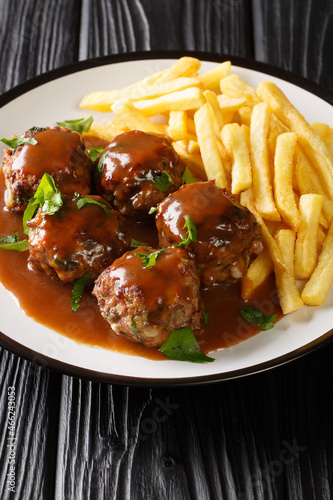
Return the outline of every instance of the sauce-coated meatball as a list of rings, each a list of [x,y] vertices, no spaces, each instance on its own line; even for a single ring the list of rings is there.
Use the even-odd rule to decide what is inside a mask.
[[[156,250],[142,245],[135,250],[128,252],[118,259],[100,275],[95,285],[93,293],[96,297],[102,314],[115,332],[137,342],[142,343],[149,347],[161,346],[173,330],[186,327],[192,328],[194,332],[200,330],[203,312],[202,303],[199,292],[200,283],[194,262],[188,256],[187,252],[180,248],[168,248],[157,256],[155,264],[151,267],[143,267],[143,259],[135,254],[148,255]]]
[[[91,173],[92,165],[81,138],[80,134],[63,127],[47,128],[43,129],[33,128],[22,135],[26,138],[33,138],[38,142],[34,144],[24,144],[16,147],[14,151],[6,149],[4,154],[3,165],[6,187],[6,204],[9,209],[16,212],[23,212],[29,200],[34,194],[44,173],[48,173],[53,177],[56,187],[64,194],[72,195],[76,192],[88,195],[91,191]]]
[[[96,191],[107,200],[122,214],[128,216],[136,215],[141,216],[147,214],[151,207],[155,206],[170,193],[178,189],[181,185],[181,181],[185,166],[173,148],[169,139],[163,135],[150,134],[135,130],[117,136],[104,150],[95,162],[95,177]],[[157,187],[158,181],[163,174],[165,181],[167,173],[172,181],[168,187],[168,180],[166,180],[166,190]]]
[[[156,218],[160,246],[165,247],[180,243],[187,230],[184,226],[186,221],[185,216],[190,216],[196,226],[197,234],[197,242],[191,242],[186,248],[190,256],[195,259],[199,272],[200,279],[206,286],[219,281],[235,281],[243,276],[249,264],[251,253],[258,249],[260,245],[260,232],[254,218],[247,208],[240,205],[229,191],[217,188],[213,182],[199,182],[183,186],[175,193],[169,195],[159,206]]]
[[[70,282],[79,278],[92,271],[91,281],[95,279],[101,272],[123,253],[129,249],[131,238],[125,234],[123,217],[104,200],[98,196],[87,196],[86,198],[97,201],[105,206],[106,210],[95,204],[87,203],[81,209],[77,208],[77,197],[72,199],[64,199],[64,203],[58,212],[52,215],[44,215],[40,208],[35,217],[27,223],[30,228],[29,235],[29,243],[30,255],[28,259],[29,267],[36,270],[44,270],[47,275],[60,278],[63,282]]]

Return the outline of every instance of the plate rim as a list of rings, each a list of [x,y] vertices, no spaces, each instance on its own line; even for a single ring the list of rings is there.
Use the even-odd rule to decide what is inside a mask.
[[[268,74],[287,81],[301,87],[306,90],[316,95],[333,106],[333,91],[323,86],[316,82],[286,69],[253,59],[221,53],[198,51],[182,51],[178,50],[168,51],[159,50],[157,51],[143,51],[122,53],[97,57],[75,62],[44,72],[18,84],[0,95],[0,108],[12,100],[29,91],[58,78],[84,70],[106,65],[124,62],[154,59],[177,59],[184,56],[195,57],[201,60],[212,62],[222,62],[228,60],[234,65]]]
[[[150,378],[119,375],[96,371],[69,364],[44,355],[25,346],[0,331],[0,345],[13,354],[42,367],[67,375],[92,381],[104,383],[113,383],[121,385],[143,387],[156,387],[197,385],[227,381],[261,373],[279,367],[303,357],[328,344],[333,338],[333,328],[316,339],[301,347],[273,359],[257,364],[223,373],[187,377],[167,378]],[[0,95],[0,108],[29,91],[59,78],[85,70],[107,65],[124,62],[142,61],[152,59],[178,59],[183,56],[196,57],[203,61],[216,62],[230,60],[233,65],[243,68],[261,72],[281,79],[300,87],[304,90],[308,91],[330,104],[333,105],[333,91],[321,85],[302,76],[281,68],[256,60],[227,54],[197,51],[160,51],[148,51],[132,52],[102,56],[72,63],[40,74],[17,85]]]
[[[214,374],[190,377],[166,378],[156,378],[154,379],[143,377],[138,378],[130,376],[111,374],[83,368],[48,357],[29,348],[12,339],[0,331],[0,346],[4,348],[8,351],[41,368],[45,368],[52,371],[60,374],[98,383],[114,384],[132,387],[180,387],[200,385],[211,383],[221,383],[263,373],[278,368],[309,355],[331,343],[333,338],[333,328],[317,339],[299,348],[271,360],[244,368],[223,373],[218,373]]]

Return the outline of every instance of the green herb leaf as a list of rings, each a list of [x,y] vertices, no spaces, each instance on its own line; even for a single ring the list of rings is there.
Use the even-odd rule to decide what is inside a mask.
[[[98,206],[103,209],[109,218],[111,217],[108,208],[104,204],[92,198],[80,198],[77,202],[77,209],[80,209],[87,204],[93,204]]]
[[[132,331],[136,334],[139,339],[143,340],[143,338],[138,330],[136,324],[135,317],[133,314],[131,320],[131,326],[130,326]]]
[[[159,351],[163,353],[168,358],[180,361],[185,361],[197,363],[213,362],[215,359],[206,355],[202,352],[191,328],[182,328],[171,332],[165,343],[160,347]]]
[[[134,239],[133,237],[131,240],[131,245],[130,243],[131,248],[136,248],[140,246],[146,246],[147,244],[148,243],[144,243]]]
[[[164,170],[161,175],[159,175],[155,176],[153,180],[155,185],[160,191],[165,192],[169,189],[170,185],[174,183],[171,177],[168,172]]]
[[[187,215],[185,215],[185,223],[183,227],[183,229],[187,228],[187,232],[183,235],[183,242],[182,242],[177,246],[182,247],[186,246],[191,242],[197,242],[197,232],[196,227],[191,217]]]
[[[150,215],[151,215],[157,212],[158,208],[157,206],[155,207],[151,207],[148,213]]]
[[[71,120],[66,120],[62,122],[57,122],[57,125],[60,126],[65,127],[71,130],[71,131],[75,131],[81,134],[84,132],[88,132],[94,120],[92,116],[87,117],[89,118],[83,118]]]
[[[16,243],[18,240],[18,233],[17,231],[12,234],[13,235],[5,236],[0,237],[0,244],[7,244]]]
[[[155,265],[157,257],[163,252],[166,250],[164,249],[160,249],[158,250],[147,255],[148,254],[143,254],[135,253],[135,257],[136,256],[142,259],[142,266],[146,268],[152,267]]]
[[[208,324],[209,320],[209,311],[206,311],[203,316],[204,322],[206,325]]]
[[[246,307],[242,309],[241,308],[240,313],[247,323],[252,323],[258,326],[261,330],[265,331],[274,328],[274,322],[276,318],[277,314],[269,315],[265,316],[259,308]]]
[[[109,152],[110,151],[106,151],[100,158],[98,162],[97,166],[94,173],[94,181],[96,182],[99,175],[102,172],[103,166],[104,161]]]
[[[99,154],[103,151],[104,147],[91,147],[93,148],[88,148],[88,150],[89,156],[93,163],[94,162],[95,162]]]
[[[42,178],[38,187],[34,195],[30,200],[26,209],[23,215],[23,227],[26,234],[29,234],[29,229],[26,223],[33,218],[35,213],[39,209],[37,208],[42,208],[43,214],[48,215],[52,215],[56,213],[60,209],[63,204],[62,196],[60,191],[56,187],[53,178],[47,173],[45,173]]]
[[[21,145],[28,144],[36,145],[37,143],[36,139],[35,139],[31,137],[27,137],[19,136],[20,137],[15,137],[11,139],[7,139],[3,138],[0,141],[7,145],[10,149],[14,150],[17,147]]]
[[[89,272],[79,279],[75,281],[72,292],[71,300],[72,306],[72,312],[76,312],[80,306],[80,303],[84,289],[91,277],[92,274],[93,273]]]
[[[69,260],[62,261],[56,257],[55,257],[53,262],[62,269],[68,271],[68,270],[70,271],[74,270],[78,263],[77,261]]]
[[[14,231],[13,235],[2,237],[0,237],[0,249],[6,250],[21,251],[25,251],[29,249],[28,241],[29,240],[25,239],[21,241],[18,241],[18,233]]]
[[[182,176],[182,184],[189,184],[194,183],[199,181],[194,177],[194,176],[189,168],[188,169],[187,165]]]

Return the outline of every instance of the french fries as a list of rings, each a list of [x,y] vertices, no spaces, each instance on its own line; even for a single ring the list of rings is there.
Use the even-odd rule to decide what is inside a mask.
[[[250,299],[254,292],[266,279],[272,272],[274,268],[273,262],[269,252],[267,248],[264,248],[262,252],[255,258],[249,267],[246,274],[242,280],[241,293],[243,300],[247,300]]]
[[[273,82],[260,82],[257,89],[258,96],[268,103],[271,109],[278,119],[293,132],[297,134],[298,140],[300,144],[304,149],[307,155],[312,162],[319,174],[324,188],[327,192],[330,198],[333,199],[333,164],[326,146],[320,137],[306,121],[296,108],[290,102],[280,89]]]
[[[305,304],[310,305],[322,305],[324,302],[328,292],[332,285],[333,281],[333,223],[332,223],[323,245],[322,251],[319,258],[318,264],[310,278],[303,289],[301,297]]]
[[[233,73],[230,62],[225,61],[205,73],[200,73],[200,60],[185,56],[165,70],[155,73],[125,88],[91,93],[81,100],[82,107],[103,112],[113,111],[115,116],[108,125],[93,125],[88,133],[111,141],[116,135],[133,129],[169,135],[176,151],[198,179],[215,180],[217,186],[231,191],[238,200],[252,212],[262,231],[263,250],[252,262],[242,280],[241,295],[244,300],[249,300],[267,277],[274,271],[281,308],[284,314],[291,313],[304,305],[322,305],[333,282],[333,129],[329,124],[319,123],[309,124],[281,90],[273,82],[261,82],[256,89]]]
[[[317,248],[318,244],[317,240],[318,234],[320,216],[323,204],[323,196],[316,194],[306,194],[301,196],[299,204],[300,214],[300,224],[297,237],[295,252],[295,274],[298,279],[309,279],[317,263]]]
[[[268,140],[270,117],[270,111],[267,103],[258,103],[253,109],[251,121],[250,134],[251,155],[252,161],[253,184],[254,202],[257,209],[266,220],[277,221],[282,220],[276,208],[273,196],[273,192],[269,162]]]
[[[285,265],[287,266],[288,272],[282,272],[279,268],[275,267],[275,276],[281,308],[284,314],[288,314],[298,309],[304,305],[297,287],[294,274],[294,258],[295,232],[290,229],[279,229],[274,238],[282,255]]]
[[[250,188],[252,183],[252,175],[250,155],[246,136],[243,128],[236,123],[231,124],[227,124],[222,128],[221,135],[222,142],[226,148],[229,155],[233,160],[232,169],[232,177],[231,192],[234,194],[238,194]]]
[[[276,143],[274,162],[274,184],[275,200],[277,208],[283,219],[296,233],[299,225],[299,213],[297,208],[292,184],[293,164],[294,151],[297,140],[297,134],[290,132],[280,134],[277,138]]]
[[[217,186],[221,188],[227,188],[227,183],[226,176],[221,157],[219,153],[216,136],[214,130],[214,119],[212,111],[207,102],[195,113],[194,118],[200,149],[204,166],[208,180],[215,180]]]

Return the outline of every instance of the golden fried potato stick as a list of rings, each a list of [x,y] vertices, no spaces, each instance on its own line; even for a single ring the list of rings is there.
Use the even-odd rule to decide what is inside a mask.
[[[242,80],[239,76],[234,74],[230,74],[224,78],[220,82],[220,89],[222,93],[230,97],[246,99],[246,104],[252,107],[260,102],[255,89]]]
[[[324,188],[331,199],[333,199],[333,164],[326,146],[322,139],[313,129],[300,113],[291,103],[282,91],[273,82],[265,81],[261,81],[257,88],[257,93],[262,100],[268,103],[273,112],[282,122],[285,125],[293,132],[297,133],[298,140],[307,155],[319,174]]]
[[[202,91],[196,87],[192,87],[167,94],[154,98],[135,101],[133,105],[146,116],[152,116],[170,111],[185,110],[183,111],[197,109],[206,102]]]
[[[229,155],[232,159],[232,176],[231,191],[233,194],[237,194],[248,189],[252,183],[252,174],[250,156],[250,152],[248,146],[247,139],[243,128],[236,123],[231,124],[227,124],[222,128],[221,137],[223,143]]]
[[[240,202],[243,206],[247,207],[254,216],[261,229],[262,233],[262,237],[265,244],[269,251],[271,257],[274,264],[274,268],[279,270],[281,272],[289,272],[284,262],[282,254],[276,242],[270,232],[261,215],[254,204],[253,197],[253,188],[251,188],[246,191],[242,192],[240,198]]]
[[[323,196],[316,194],[305,194],[300,197],[299,207],[300,215],[300,223],[296,241],[295,254],[295,275],[297,279],[309,279],[315,267],[317,262],[318,233],[320,216],[323,204]]]
[[[297,141],[297,134],[290,132],[280,134],[277,138],[274,161],[274,190],[275,202],[283,221],[287,224],[296,232],[297,232],[300,220],[298,208],[297,209],[292,183],[294,162],[293,162],[295,146]]]
[[[251,121],[252,112],[252,108],[250,106],[246,105],[243,105],[237,112],[238,122],[243,125],[250,127]]]
[[[169,82],[165,82],[158,84],[142,86],[128,87],[120,90],[102,91],[92,93],[85,96],[80,103],[80,107],[102,112],[110,112],[112,104],[121,99],[135,101],[154,98],[191,87],[199,87],[200,83],[198,79],[194,78],[182,77]]]
[[[280,215],[276,208],[273,196],[273,191],[271,181],[271,175],[269,163],[268,138],[270,121],[270,111],[268,105],[263,102],[254,106],[252,114],[250,130],[250,140],[252,167],[253,188],[254,202],[257,209],[264,218],[268,220],[275,221],[281,220]]]
[[[333,219],[333,201],[329,199],[322,186],[321,182],[317,173],[304,155],[301,152],[298,156],[296,164],[296,174],[297,182],[299,189],[301,195],[314,193],[319,194],[323,196],[323,215],[326,221],[326,223],[321,222],[327,229]],[[296,155],[297,153],[297,149],[296,147]]]
[[[215,180],[216,185],[220,188],[227,188],[228,186],[226,175],[218,147],[217,140],[214,128],[214,119],[212,111],[208,103],[206,103],[198,109],[194,116],[194,120],[196,127],[197,136],[203,162],[208,180]]]
[[[224,121],[223,117],[216,94],[213,91],[207,90],[203,92],[203,93],[208,103],[211,107],[213,113],[214,119],[215,133],[219,138],[220,134],[221,130],[224,125]]]
[[[245,276],[242,278],[241,285],[241,296],[243,300],[247,300],[251,298],[256,289],[263,283],[272,272],[274,268],[273,262],[270,256],[268,249],[264,248],[262,252],[256,257],[250,265]]]
[[[182,77],[191,77],[196,76],[201,66],[200,60],[192,57],[184,56],[178,60],[171,66],[158,74],[155,79],[155,83],[169,82],[177,78]],[[143,84],[146,85],[148,81],[144,81]]]
[[[178,142],[173,142],[173,146],[175,150],[178,154],[183,160],[192,172],[194,176],[198,178],[198,179],[207,180],[207,178],[205,170],[202,159],[201,154],[197,153],[189,153],[186,148],[186,145],[181,141],[176,141]]]
[[[315,306],[322,305],[326,298],[327,294],[333,283],[333,221],[323,245],[322,251],[319,257],[318,263],[311,277],[303,289],[301,296],[305,304]]]
[[[322,138],[327,147],[327,148],[330,153],[333,162],[333,127],[330,127],[328,131],[323,138]]]
[[[231,66],[231,61],[225,61],[214,68],[198,76],[199,81],[201,82],[206,89],[210,90],[214,90],[218,88],[220,83],[221,79],[225,78],[229,73]]]
[[[298,289],[296,283],[294,275],[294,256],[295,234],[293,230],[289,229],[279,229],[274,238],[280,250],[285,263],[288,269],[289,273],[282,272],[277,268],[275,268],[275,276],[281,309],[285,315],[295,311],[303,306],[303,300],[302,300]]]
[[[326,135],[330,128],[328,124],[323,123],[319,122],[314,122],[312,125],[312,127],[318,134],[322,138]]]
[[[168,132],[169,137],[174,141],[178,141],[183,140],[187,138],[187,117],[186,112],[181,110],[177,111],[171,111],[169,115]]]
[[[90,128],[88,132],[83,132],[83,138],[87,136],[91,136],[99,138],[105,140],[109,142],[112,142],[115,137],[120,134],[128,130],[126,129],[120,128],[113,125],[101,125],[97,124],[95,125],[93,124]]]
[[[216,96],[222,113],[227,113],[231,112],[238,111],[245,106],[246,102],[246,98],[244,97],[231,97],[226,94],[220,94]],[[253,108],[249,107],[251,113],[252,113],[252,109]]]
[[[154,133],[158,134],[163,133],[163,129],[157,124],[154,124],[149,118],[144,115],[134,107],[131,101],[117,101],[113,106],[113,110],[117,116],[111,121],[110,125],[116,128],[120,128],[126,131],[133,130],[139,130],[148,133]]]

